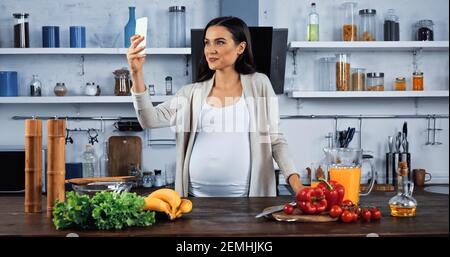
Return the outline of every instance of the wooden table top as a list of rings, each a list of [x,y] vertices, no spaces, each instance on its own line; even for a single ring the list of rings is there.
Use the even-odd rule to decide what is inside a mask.
[[[89,231],[72,229],[57,231],[53,225],[51,219],[47,218],[45,213],[29,214],[23,212],[24,195],[0,195],[0,236],[65,236],[69,233],[76,233],[80,236],[107,237],[137,236],[154,237],[265,237],[298,237],[337,236],[366,236],[371,233],[375,233],[381,236],[449,236],[449,195],[428,193],[418,188],[413,196],[418,200],[417,216],[409,218],[395,218],[390,216],[387,204],[394,192],[375,192],[368,196],[360,198],[363,205],[371,204],[380,207],[383,216],[380,222],[368,222],[344,223],[338,222],[316,223],[296,223],[280,222],[264,218],[256,219],[255,215],[261,212],[266,207],[283,204],[293,200],[292,196],[249,198],[190,198],[193,203],[193,211],[179,219],[175,221],[169,221],[164,218],[157,219],[156,223],[149,227],[131,228],[118,231],[107,231],[93,230]],[[43,209],[45,209],[46,200],[43,196]]]

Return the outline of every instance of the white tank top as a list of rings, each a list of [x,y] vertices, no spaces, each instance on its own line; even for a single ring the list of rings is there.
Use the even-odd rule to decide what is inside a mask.
[[[249,112],[243,96],[235,104],[219,108],[210,106],[205,100],[199,117],[198,128],[189,164],[189,194],[199,197],[220,197],[218,196],[235,197],[248,196],[249,177],[251,164],[250,155],[249,126]]]

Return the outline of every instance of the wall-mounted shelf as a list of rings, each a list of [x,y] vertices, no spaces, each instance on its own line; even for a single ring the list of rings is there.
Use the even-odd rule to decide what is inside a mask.
[[[57,104],[66,103],[89,103],[93,104],[102,103],[132,103],[132,99],[131,96],[64,96],[62,97],[52,96],[50,97],[0,97],[0,104],[48,104],[53,103]],[[151,96],[152,103],[160,103],[170,99],[173,96]]]
[[[444,90],[440,91],[344,91],[298,91],[290,92],[287,96],[294,98],[449,98],[449,91]]]
[[[288,46],[290,50],[309,51],[334,51],[338,50],[359,51],[411,51],[420,49],[428,51],[449,51],[449,41],[355,41],[351,42],[341,41],[314,42],[298,41],[291,41]]]
[[[128,48],[0,48],[0,55],[14,55],[18,54],[37,55],[65,54],[88,55],[122,55],[127,53]],[[153,55],[191,55],[191,48],[146,48],[146,54]]]

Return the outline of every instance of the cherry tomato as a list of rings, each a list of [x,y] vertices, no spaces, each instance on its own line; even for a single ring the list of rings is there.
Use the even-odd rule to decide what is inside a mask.
[[[342,203],[343,206],[345,207],[349,207],[353,206],[353,202],[351,200],[347,199],[348,200],[344,200]]]
[[[352,214],[352,222],[356,222],[359,218],[359,215],[355,212],[351,212]]]
[[[330,208],[330,212],[329,215],[333,218],[339,217],[342,213],[343,210],[342,209],[339,205],[333,205],[331,209]]]
[[[287,205],[286,203],[283,209],[284,213],[289,215],[293,213],[294,211],[294,206],[292,206],[292,205],[288,203]]]
[[[353,216],[352,212],[348,211],[349,210],[344,210],[341,216],[341,221],[346,222],[344,223],[348,223],[352,221],[353,220]]]
[[[364,221],[370,221],[371,218],[371,214],[372,215],[370,211],[366,209],[363,209],[361,213],[361,216]]]
[[[373,211],[371,211],[371,218],[374,220],[379,220],[381,217],[381,211],[377,209]]]

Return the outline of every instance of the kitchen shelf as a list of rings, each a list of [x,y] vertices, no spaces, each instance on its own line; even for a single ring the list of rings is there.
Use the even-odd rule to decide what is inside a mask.
[[[298,91],[291,92],[287,95],[292,98],[350,98],[449,98],[449,90],[443,90],[441,91],[344,91]]]
[[[0,55],[9,55],[24,54],[31,55],[29,54],[38,55],[66,54],[89,55],[123,55],[127,53],[128,48],[0,48]],[[191,55],[191,48],[146,48],[146,54],[151,55]]]
[[[326,41],[318,42],[296,41],[291,41],[288,46],[290,50],[311,51],[334,51],[338,50],[359,51],[411,51],[420,49],[428,51],[449,51],[449,41],[354,41],[350,42],[344,41]]]
[[[66,103],[90,103],[94,104],[99,103],[132,103],[132,99],[131,96],[64,96],[62,97],[52,96],[50,97],[0,97],[0,104],[49,104],[53,103],[57,104]],[[160,103],[170,99],[173,96],[151,96],[152,103]]]

